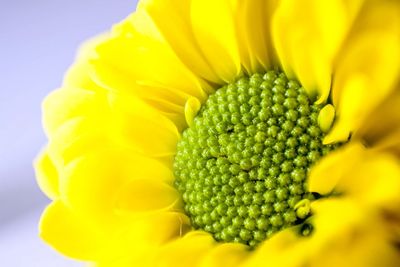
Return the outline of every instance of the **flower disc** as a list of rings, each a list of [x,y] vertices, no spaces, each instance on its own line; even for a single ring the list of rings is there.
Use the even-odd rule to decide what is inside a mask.
[[[183,132],[183,137],[178,144],[174,167],[177,188],[182,194],[186,211],[195,227],[212,233],[216,240],[227,242],[240,242],[253,246],[278,231],[301,222],[308,214],[300,214],[297,203],[314,196],[306,191],[307,174],[310,167],[323,155],[335,147],[322,145],[323,133],[318,125],[318,115],[321,107],[314,104],[297,81],[287,79],[284,73],[277,71],[270,71],[265,74],[256,74],[238,79],[235,83],[229,84],[217,90],[215,94],[211,95],[194,120],[193,126]]]

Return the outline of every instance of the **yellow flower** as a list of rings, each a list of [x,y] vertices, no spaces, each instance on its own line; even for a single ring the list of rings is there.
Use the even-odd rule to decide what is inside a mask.
[[[135,13],[113,28],[111,33],[94,39],[82,47],[75,64],[68,71],[61,89],[49,94],[43,105],[45,130],[50,141],[35,163],[38,184],[53,201],[44,212],[40,225],[40,235],[46,242],[65,255],[101,266],[400,266],[400,220],[400,2],[387,0],[321,1],[269,0],[142,0]]]

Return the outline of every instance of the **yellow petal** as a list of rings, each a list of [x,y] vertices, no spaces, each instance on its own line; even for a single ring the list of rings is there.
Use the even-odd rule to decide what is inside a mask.
[[[265,266],[278,266],[293,267],[302,266],[304,263],[304,258],[308,255],[307,250],[309,250],[309,246],[306,244],[304,242],[296,232],[291,229],[287,229],[282,231],[281,231],[262,243],[243,265],[244,267]]]
[[[68,120],[54,131],[49,141],[48,150],[49,153],[56,166],[63,166],[81,155],[91,151],[109,146],[109,142],[107,134],[107,129],[104,128],[106,119],[102,120],[99,118],[98,120],[82,117],[77,117]]]
[[[116,193],[124,182],[125,184],[127,178],[121,175],[120,169],[123,167],[120,161],[125,159],[108,150],[95,150],[90,152],[86,152],[83,156],[77,158],[72,161],[62,169],[60,180],[60,189],[61,197],[66,204],[72,207],[76,212],[103,219],[99,223],[106,223],[114,219],[112,213],[114,209],[116,198]]]
[[[92,38],[84,42],[84,44],[79,48],[76,60],[72,66],[68,70],[64,77],[63,83],[63,87],[67,87],[78,88],[87,90],[98,91],[105,90],[101,87],[92,79],[91,67],[89,63],[90,59],[94,58],[96,57],[95,48],[97,45],[111,37],[109,33],[105,33],[98,36]]]
[[[119,35],[96,47],[98,58],[92,60],[95,77],[99,83],[112,90],[130,92],[135,84],[145,84],[156,85],[161,88],[171,88],[184,93],[201,99],[205,99],[207,95],[201,86],[206,84],[197,77],[188,69],[184,66],[166,44],[159,41],[132,31],[129,35]]]
[[[204,267],[224,267],[239,266],[251,253],[247,246],[242,244],[234,243],[224,243],[219,245],[215,248],[210,251],[204,258],[199,266]]]
[[[96,79],[97,83],[103,86],[112,92],[116,91],[116,93],[122,94],[126,94],[130,97],[133,95],[139,97],[145,101],[149,100],[152,101],[161,100],[161,99],[170,103],[183,106],[187,98],[192,96],[174,87],[161,85],[156,82],[139,80],[141,81],[134,81],[130,75],[121,75],[121,71],[96,61],[95,60],[91,66],[93,73],[97,76]]]
[[[400,3],[397,1],[367,1],[355,24],[351,35],[342,50],[336,62],[335,82],[333,84],[332,95],[338,116],[332,135],[336,135],[340,132],[354,132],[354,136],[358,136],[358,128],[368,122],[370,116],[375,110],[379,110],[379,105],[396,89],[400,68]]]
[[[107,111],[106,96],[104,93],[78,89],[66,88],[54,91],[46,97],[42,107],[43,111],[43,122],[46,133],[50,136],[64,123],[70,119],[80,116],[91,117],[100,117]]]
[[[162,182],[152,179],[135,179],[128,184],[123,186],[123,187],[118,193],[118,197],[116,205],[116,208],[125,212],[135,213],[152,212],[163,209],[166,210],[176,209],[180,207],[180,196],[176,189]]]
[[[142,16],[146,16],[146,12],[154,24],[149,23],[146,28],[156,28],[176,54],[185,65],[197,75],[205,79],[214,83],[220,83],[221,79],[208,62],[198,45],[192,30],[190,19],[190,9],[191,1],[167,0],[155,0],[151,1],[142,1],[137,12]],[[151,33],[155,31],[147,31]]]
[[[138,97],[173,121],[181,131],[185,128],[184,107],[187,100],[192,97],[199,99],[202,103],[207,97],[207,93],[211,88],[206,82],[199,78],[194,76],[176,57],[168,46],[168,45],[159,40],[138,33],[136,27],[146,27],[140,23],[127,28],[128,30],[118,30],[116,36],[96,47],[99,57],[92,60],[92,73],[97,83],[111,91],[111,93],[123,97]],[[118,29],[125,28],[124,25],[143,20],[142,16],[135,16],[122,23]]]
[[[35,168],[35,175],[39,186],[44,193],[51,199],[56,199],[59,195],[59,176],[56,168],[55,167],[46,150],[45,150],[40,153],[34,164]]]
[[[170,102],[163,99],[159,99],[153,100],[147,99],[149,100],[144,100],[149,106],[153,107],[157,110],[159,110],[161,114],[167,118],[175,124],[179,132],[182,132],[186,127],[187,129],[187,125],[184,114],[184,107],[175,104]]]
[[[190,223],[188,218],[182,213],[166,212],[160,212],[141,218],[135,218],[133,222],[118,230],[118,233],[109,239],[108,245],[104,250],[108,252],[100,256],[97,260],[99,264],[95,266],[105,266],[103,267],[115,266],[126,267],[139,265],[140,266],[155,266],[155,258],[157,251],[170,242],[180,238],[190,229]]]
[[[369,145],[377,149],[393,149],[399,151],[400,147],[400,125],[394,122],[400,122],[400,109],[398,108],[400,105],[400,84],[395,90],[383,103],[379,105],[378,109],[374,110],[374,112],[368,116],[368,120],[362,125],[360,127],[357,132],[357,135],[364,138]]]
[[[357,14],[363,1],[327,1],[309,0],[305,1],[287,0],[283,0],[279,6],[273,18],[272,27],[273,41],[283,68],[289,74],[294,74],[300,81],[310,95],[318,94],[318,104],[324,103],[329,95],[331,82],[331,77],[333,70],[333,61],[347,34],[351,28],[353,21]]]
[[[114,119],[112,126],[113,136],[120,145],[125,146],[145,155],[158,157],[163,156],[174,155],[177,142],[180,136],[176,125],[156,110],[144,103],[133,97],[125,96],[115,94],[110,96],[110,101],[112,109],[112,115]]]
[[[309,266],[322,267],[335,267],[339,266],[344,267],[379,267],[383,266],[388,267],[397,267],[400,263],[400,257],[397,249],[386,240],[376,235],[370,235],[366,234],[354,242],[350,245],[338,245],[334,247],[327,248],[322,252],[311,258]]]
[[[70,206],[75,210],[98,218],[107,217],[107,220],[113,220],[115,215],[116,205],[123,203],[127,208],[131,206],[138,209],[142,206],[153,204],[153,208],[163,203],[168,202],[173,194],[169,194],[173,189],[167,186],[153,187],[151,192],[142,192],[143,196],[147,195],[149,197],[157,191],[167,193],[167,195],[158,196],[160,199],[151,203],[138,203],[131,201],[135,196],[121,195],[121,193],[129,193],[129,189],[136,190],[131,187],[125,188],[131,183],[141,185],[141,189],[147,184],[167,183],[171,185],[173,178],[172,171],[156,160],[142,157],[130,151],[111,149],[104,149],[84,153],[81,157],[75,159],[63,168],[60,184],[61,198]],[[125,199],[128,202],[117,202]],[[148,183],[144,180],[149,180]]]
[[[336,187],[339,192],[342,192],[348,196],[375,208],[381,206],[385,207],[385,209],[392,208],[399,211],[400,201],[400,165],[398,161],[394,156],[386,154],[373,154],[364,160],[357,166],[348,171],[339,181]]]
[[[372,212],[348,198],[343,198],[339,199],[330,199],[320,200],[313,203],[314,214],[312,221],[315,228],[310,240],[312,251],[312,255],[309,260],[310,266],[327,266],[331,267],[338,266],[376,267],[381,266],[397,266],[400,262],[400,257],[390,239],[390,234],[387,230],[387,225],[380,218],[381,214]]]
[[[156,259],[156,263],[160,266],[173,266],[180,267],[193,266],[197,266],[206,254],[208,254],[211,249],[216,246],[216,244],[213,238],[210,234],[204,232],[200,232],[192,231],[186,235],[182,238],[178,239],[163,247]]]
[[[322,131],[324,132],[328,132],[330,129],[335,117],[335,110],[333,106],[334,105],[329,104],[327,105],[326,105],[321,109],[319,114],[318,117],[318,124]]]
[[[244,1],[235,1],[236,6],[235,11],[235,20],[241,58],[241,63],[248,73],[252,73],[261,72],[271,68],[271,66],[275,63],[273,57],[272,40],[269,29],[270,27],[270,20],[278,1],[249,0]]]
[[[321,194],[328,194],[334,190],[339,180],[352,168],[359,162],[362,161],[365,149],[362,144],[356,142],[352,142],[337,150],[332,152],[328,155],[322,158],[311,170],[309,175],[308,186],[308,190],[311,192],[317,192]]]
[[[359,123],[354,121],[354,118],[360,118],[364,110],[359,108],[363,105],[363,99],[366,93],[364,89],[367,85],[367,77],[360,75],[354,75],[348,82],[343,90],[342,95],[342,99],[338,108],[338,113],[337,119],[333,128],[326,136],[324,139],[324,143],[330,143],[343,141],[347,140],[351,132]],[[344,107],[346,109],[344,114],[342,113]]]
[[[97,45],[101,44],[101,43],[106,41],[112,37],[111,33],[109,32],[105,32],[90,38],[80,45],[76,58],[79,59],[86,61],[91,58],[96,57],[95,49]],[[75,84],[76,87],[80,88],[79,84]]]
[[[302,199],[301,201],[297,202],[295,206],[294,205],[294,209],[298,218],[303,219],[305,219],[310,213],[310,205],[311,203],[309,199]]]
[[[63,82],[63,88],[78,88],[91,91],[102,91],[106,90],[93,80],[91,76],[92,68],[87,59],[78,58],[71,67],[70,67],[65,75]]]
[[[381,151],[389,151],[399,155],[400,151],[400,129],[396,129],[387,133],[387,135],[376,143],[372,143],[374,144],[374,150]]]
[[[240,62],[240,58],[237,38],[235,30],[235,25],[233,9],[230,0],[222,0],[218,1],[212,0],[193,0],[191,3],[191,13],[190,13],[194,36],[201,50],[211,67],[224,82],[231,82],[238,76],[241,70]]]
[[[122,174],[126,177],[126,181],[131,181],[141,179],[147,179],[172,185],[175,179],[173,173],[171,164],[166,164],[156,159],[143,156],[134,153],[130,151],[120,151],[116,153],[121,155],[121,159],[125,159],[126,163],[122,162],[121,164],[124,164],[123,168],[120,169]],[[122,155],[125,154],[125,156]]]
[[[340,199],[330,198],[316,201],[312,203],[312,210],[315,215],[311,220],[315,228],[315,232],[317,236],[315,242],[326,242],[328,238],[333,238],[333,233],[337,232],[338,234],[353,228],[354,224],[361,222],[366,213],[359,209],[356,203],[347,198]]]
[[[194,118],[197,114],[201,107],[201,103],[195,98],[189,98],[185,105],[185,116],[187,124],[189,127],[192,126]]]
[[[297,267],[302,266],[323,267],[327,266],[332,267],[337,266],[378,267],[383,261],[388,266],[395,266],[400,262],[398,253],[395,248],[390,242],[389,234],[386,230],[386,226],[379,218],[380,214],[365,209],[356,202],[349,198],[329,198],[312,202],[313,216],[307,221],[313,225],[313,233],[307,237],[302,237],[298,235],[294,228],[283,230],[264,242],[260,246],[243,266],[280,266]]]
[[[60,252],[67,256],[83,260],[94,260],[97,258],[102,246],[107,239],[97,231],[95,226],[87,222],[81,217],[75,214],[60,201],[55,201],[47,207],[42,216],[40,223],[40,237]]]
[[[161,249],[161,245],[168,245],[169,242],[181,239],[187,232],[190,232],[191,227],[189,218],[185,214],[178,212],[160,212],[143,218],[135,221],[135,226],[132,230],[132,237],[137,240],[141,240],[142,244],[138,243],[137,246],[145,245],[154,246],[159,246]]]
[[[150,106],[157,110],[175,123],[179,130],[183,130],[186,126],[184,114],[184,106],[187,100],[192,97],[192,96],[176,88],[163,86],[154,82],[146,81],[138,81],[134,82],[128,75],[123,75],[118,71],[107,66],[95,64],[93,66],[94,71],[100,78],[97,79],[99,84],[109,89],[113,94],[117,94],[123,97],[131,98],[132,95],[141,99]]]

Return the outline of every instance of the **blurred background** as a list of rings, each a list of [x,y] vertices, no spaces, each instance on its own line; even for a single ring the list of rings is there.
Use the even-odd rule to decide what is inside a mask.
[[[84,40],[109,29],[111,25],[121,20],[134,10],[136,5],[136,0],[0,0],[0,266],[11,267],[45,267],[82,266],[82,264],[60,256],[38,238],[37,225],[42,211],[49,201],[39,190],[35,181],[32,163],[35,156],[46,142],[41,126],[41,101],[50,91],[60,86],[64,72],[73,61],[78,47]]]

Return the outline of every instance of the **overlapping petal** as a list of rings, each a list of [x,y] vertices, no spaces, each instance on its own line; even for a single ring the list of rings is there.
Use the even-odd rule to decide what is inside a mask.
[[[56,199],[59,195],[59,175],[57,170],[54,164],[50,158],[46,150],[43,150],[40,154],[35,161],[35,173],[38,184],[41,190],[51,199]]]
[[[192,0],[190,13],[192,26],[195,38],[201,50],[214,70],[224,82],[231,82],[239,75],[241,70],[240,57],[236,33],[235,30],[235,23],[233,14],[234,10],[231,1],[227,0],[213,1],[215,0]],[[207,14],[208,19],[204,19],[204,14]]]
[[[127,95],[114,94],[110,96],[110,103],[114,120],[111,124],[113,125],[112,130],[114,139],[123,146],[127,146],[133,150],[148,156],[169,156],[174,155],[177,142],[180,136],[177,126],[170,120],[155,109],[146,104],[134,97]]]
[[[335,63],[335,70],[332,94],[334,103],[337,108],[338,119],[334,128],[326,138],[332,141],[346,139],[351,131],[358,137],[358,129],[364,124],[368,124],[369,117],[375,110],[379,110],[379,106],[394,90],[398,90],[397,86],[400,72],[400,5],[398,1],[367,1],[363,8],[362,13],[357,20],[352,30],[351,35],[346,41]]]
[[[198,266],[204,256],[208,254],[210,250],[217,246],[217,245],[213,238],[210,234],[204,232],[192,231],[186,235],[182,238],[174,241],[163,247],[157,255],[156,259],[156,263],[160,266],[175,266],[180,267],[189,266]]]
[[[84,220],[82,217],[76,214],[62,203],[62,202],[58,200],[49,205],[45,210],[40,223],[40,236],[47,242],[51,244],[58,250],[68,256],[84,260],[93,260],[97,259],[102,248],[101,247],[106,237],[101,232],[96,229],[96,225]]]
[[[272,30],[274,45],[279,57],[280,62],[285,72],[298,78],[307,91],[312,95],[317,95],[318,99],[318,103],[324,103],[329,96],[333,71],[333,63],[360,10],[363,1],[339,1],[335,0],[325,1],[308,0],[306,1],[284,0],[280,4],[273,18],[272,25]]]
[[[118,194],[118,198],[116,206],[118,210],[126,212],[139,213],[156,211],[161,210],[176,209],[180,209],[180,196],[175,188],[171,187],[170,185],[149,179],[136,179],[124,186]]]
[[[202,267],[221,267],[238,266],[248,258],[251,252],[246,245],[235,243],[223,243],[212,249],[209,252],[202,260],[199,266]]]
[[[341,153],[342,158],[337,155],[330,155],[325,159],[323,159],[320,165],[316,166],[310,177],[310,190],[322,194],[328,194],[333,192],[337,194],[342,194],[350,198],[354,198],[357,202],[362,203],[368,207],[378,208],[379,207],[385,210],[394,209],[399,211],[400,201],[400,163],[397,158],[392,155],[383,153],[373,153],[357,146],[351,146]]]
[[[77,117],[89,117],[94,121],[107,120],[106,114],[107,104],[106,94],[88,90],[69,88],[64,88],[52,92],[45,100],[43,104],[43,111],[44,109],[43,120],[44,128],[49,136],[70,119],[74,119]]]
[[[391,240],[390,233],[382,221],[381,214],[363,210],[357,203],[346,198],[342,199],[331,199],[318,201],[313,204],[313,216],[308,223],[313,224],[313,229],[311,235],[307,237],[300,237],[298,227],[284,230],[263,243],[260,247],[249,259],[243,266],[262,266],[275,265],[292,267],[303,266],[310,266],[314,267],[325,266],[356,266],[363,267],[396,266],[399,261],[399,255],[395,248],[390,244]]]
[[[195,36],[191,28],[190,13],[191,1],[177,1],[173,0],[169,1],[143,1],[139,7],[137,12],[147,14],[153,23],[153,27],[157,29],[162,36],[183,63],[197,75],[208,81],[215,83],[221,82],[221,79],[212,67],[205,56],[202,52],[200,47],[196,41]],[[175,18],[173,19],[165,19],[166,16]],[[175,32],[178,31],[183,34],[177,35]]]
[[[379,150],[391,151],[396,153],[400,153],[400,125],[397,123],[392,123],[400,121],[400,109],[397,108],[400,106],[400,83],[391,95],[387,98],[384,101],[368,118],[368,122],[364,123],[357,131],[357,136],[362,136],[368,145]],[[379,124],[379,128],[375,126]]]
[[[272,68],[277,62],[272,45],[272,36],[269,29],[271,24],[271,18],[279,1],[268,1],[256,0],[257,1],[248,0],[244,1],[235,1],[235,17],[237,37],[242,64],[247,73],[263,72],[263,70]]]
[[[333,192],[337,184],[347,173],[364,159],[365,155],[366,148],[360,143],[355,142],[348,145],[333,152],[326,156],[317,163],[311,170],[309,176],[308,188],[310,192],[317,192],[321,194],[328,194]]]

